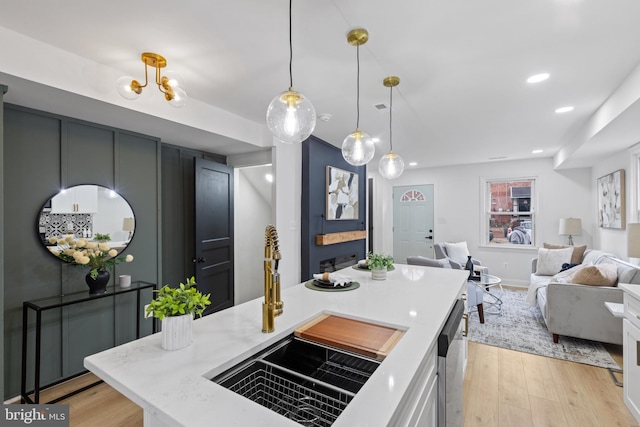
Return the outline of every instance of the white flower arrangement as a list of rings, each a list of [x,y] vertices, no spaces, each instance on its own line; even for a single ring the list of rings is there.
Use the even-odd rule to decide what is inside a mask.
[[[97,277],[99,272],[108,268],[111,269],[117,264],[124,262],[132,262],[134,258],[133,255],[129,255],[117,257],[118,251],[110,247],[108,243],[104,242],[92,242],[82,238],[77,240],[73,237],[69,236],[64,238],[50,237],[48,242],[53,245],[57,245],[57,248],[52,248],[51,252],[56,256],[64,261],[80,265],[87,265],[91,267],[90,274],[93,279]]]

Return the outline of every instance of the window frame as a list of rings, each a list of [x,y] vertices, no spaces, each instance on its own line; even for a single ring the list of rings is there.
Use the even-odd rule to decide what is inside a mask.
[[[539,184],[539,176],[525,176],[497,177],[482,177],[480,182],[481,190],[480,216],[481,220],[480,228],[480,238],[481,246],[492,248],[507,248],[515,250],[519,250],[537,248],[536,225],[539,220],[537,213],[539,202],[538,192]],[[513,217],[514,213],[519,215],[523,214],[529,216],[531,220],[531,245],[522,245],[505,242],[499,242],[491,241],[489,236],[491,231],[490,220],[493,215],[503,215]],[[491,196],[490,185],[496,183],[503,183],[522,182],[524,181],[530,182],[530,205],[528,211],[495,211],[491,208],[495,204]]]

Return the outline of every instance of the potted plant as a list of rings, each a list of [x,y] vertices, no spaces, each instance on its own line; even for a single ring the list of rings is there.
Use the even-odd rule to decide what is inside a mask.
[[[367,264],[372,273],[372,279],[377,280],[385,280],[387,275],[388,270],[392,269],[393,265],[393,259],[391,256],[381,253],[373,253],[369,252],[368,255]]]
[[[161,320],[162,342],[162,348],[166,350],[176,350],[189,346],[192,341],[192,327],[194,316],[202,317],[205,307],[211,304],[210,294],[204,295],[196,289],[195,277],[191,277],[184,284],[180,283],[179,287],[173,288],[166,285],[159,290],[153,291],[157,294],[146,308],[146,313]]]

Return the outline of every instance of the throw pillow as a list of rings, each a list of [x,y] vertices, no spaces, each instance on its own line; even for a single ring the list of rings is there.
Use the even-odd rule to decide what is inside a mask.
[[[587,266],[578,271],[573,277],[572,283],[596,286],[615,286],[617,279],[617,268],[615,264],[607,263],[602,263],[600,264]]]
[[[581,264],[584,254],[586,250],[586,245],[580,246],[561,245],[545,243],[544,242],[543,247],[549,249],[556,249],[573,248],[573,251],[570,263],[573,264]]]
[[[538,253],[538,257],[536,275],[547,275],[552,276],[561,271],[562,264],[570,262],[573,251],[573,248],[560,249],[551,249],[539,248]]]
[[[468,250],[467,244],[466,240],[465,241],[455,243],[451,242],[445,242],[445,246],[447,253],[448,257],[464,266],[466,263],[470,254]]]
[[[572,281],[577,272],[583,268],[589,266],[585,264],[578,264],[578,265],[562,271],[556,274],[551,278],[551,282],[558,283],[562,283],[566,284],[569,283],[573,283]]]

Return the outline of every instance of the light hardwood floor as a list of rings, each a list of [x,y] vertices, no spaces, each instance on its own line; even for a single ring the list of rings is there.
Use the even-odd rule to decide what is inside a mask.
[[[537,427],[541,426],[586,427],[639,427],[623,403],[622,388],[615,385],[606,369],[469,342],[469,359],[464,385],[465,400],[464,405],[465,420],[464,427],[488,426],[493,427]],[[143,427],[142,409],[107,385],[101,384],[61,402],[70,404],[70,427]],[[610,351],[619,365],[623,362],[617,346],[613,346]],[[71,387],[81,381],[91,381],[94,377],[89,376],[71,382],[64,386]],[[44,402],[49,396],[43,395]]]

